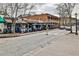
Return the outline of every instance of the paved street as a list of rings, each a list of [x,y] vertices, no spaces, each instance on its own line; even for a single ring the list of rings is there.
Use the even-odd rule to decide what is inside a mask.
[[[79,56],[79,34],[78,36],[73,34],[67,34],[69,35],[65,35],[62,37],[57,38],[57,40],[53,41],[52,41],[47,45],[43,48],[41,48],[38,50],[28,55],[37,56]]]
[[[55,40],[56,37],[61,37],[61,36],[66,34],[67,32],[64,30],[63,30],[56,29],[52,30],[48,32],[49,34],[50,35],[46,35],[46,32],[42,32],[41,34],[41,32],[39,33],[27,35],[19,37],[9,38],[3,38],[1,39],[0,37],[0,55],[12,55],[16,56],[19,55],[28,55],[30,51],[31,51],[40,47],[43,48],[44,46],[45,45],[52,40]]]
[[[79,12],[78,14],[79,6],[78,8],[79,4],[77,3],[57,3],[53,4],[49,3],[42,3],[44,4],[40,3],[41,4],[37,3],[7,3],[3,4],[5,3],[0,3],[0,56],[65,56],[69,55],[68,56],[72,55],[74,56],[79,55]]]
[[[79,56],[79,35],[75,35],[75,33],[71,34],[70,34],[66,32],[67,33],[63,32],[66,34],[61,36],[61,34],[60,34],[59,38],[57,34],[56,38],[51,38],[54,39],[50,41],[45,45],[41,48],[39,46],[39,48],[32,51],[28,54],[24,54],[26,57],[26,55],[33,56]],[[73,32],[75,32],[75,28],[73,25]],[[79,34],[79,31],[78,32]]]

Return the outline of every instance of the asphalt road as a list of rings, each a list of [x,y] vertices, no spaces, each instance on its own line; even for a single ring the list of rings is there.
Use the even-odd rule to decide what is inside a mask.
[[[50,41],[56,39],[54,38],[59,37],[66,34],[67,32],[68,34],[68,32],[64,30],[54,29],[56,30],[52,30],[48,32],[48,35],[46,35],[46,32],[43,32],[39,33],[39,32],[35,34],[32,34],[19,37],[9,38],[3,38],[1,39],[0,37],[0,56],[21,56],[28,53],[34,49],[38,48],[39,46],[43,47],[44,45],[45,44]]]

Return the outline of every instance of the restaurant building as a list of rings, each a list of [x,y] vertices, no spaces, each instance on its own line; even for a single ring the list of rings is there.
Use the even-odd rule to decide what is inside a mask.
[[[23,19],[27,21],[27,20],[31,22],[29,23],[33,23],[37,25],[38,27],[39,25],[40,24],[42,25],[40,26],[45,25],[46,27],[46,23],[48,25],[51,30],[53,27],[58,27],[59,25],[59,17],[46,13],[43,14],[39,14],[28,16],[24,16]]]
[[[35,31],[46,30],[46,26],[49,26],[47,28],[51,29],[56,28],[59,26],[59,17],[45,13],[43,14],[39,14],[27,16],[20,16],[16,19],[15,24],[15,31],[18,32],[30,32]],[[2,23],[3,25],[4,32],[8,31],[9,33],[12,32],[12,19],[9,17],[4,17],[4,22]],[[1,20],[0,19],[0,21],[1,21]],[[6,29],[8,30],[5,30]]]

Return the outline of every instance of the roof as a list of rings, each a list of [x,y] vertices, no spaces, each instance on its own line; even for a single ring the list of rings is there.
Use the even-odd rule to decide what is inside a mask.
[[[26,21],[22,19],[18,19],[17,21],[16,19],[16,23],[28,23]]]
[[[5,18],[5,22],[8,23],[12,23],[12,22],[11,18],[7,17],[3,17]]]
[[[42,23],[44,21],[39,20],[35,20],[24,18],[22,19],[25,21],[31,23],[40,23],[38,22]]]
[[[25,16],[22,18],[25,18],[33,20],[39,20],[44,21],[48,21],[48,19],[55,20],[55,19],[59,19],[59,17],[49,14],[45,13],[46,14],[37,14],[29,16]]]
[[[53,21],[48,22],[48,21],[36,20],[29,19],[25,18],[22,19],[28,23],[51,23]]]

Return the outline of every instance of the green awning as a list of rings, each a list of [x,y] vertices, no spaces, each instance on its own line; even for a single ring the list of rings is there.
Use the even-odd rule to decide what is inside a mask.
[[[5,22],[4,18],[0,16],[0,23],[4,23]]]

